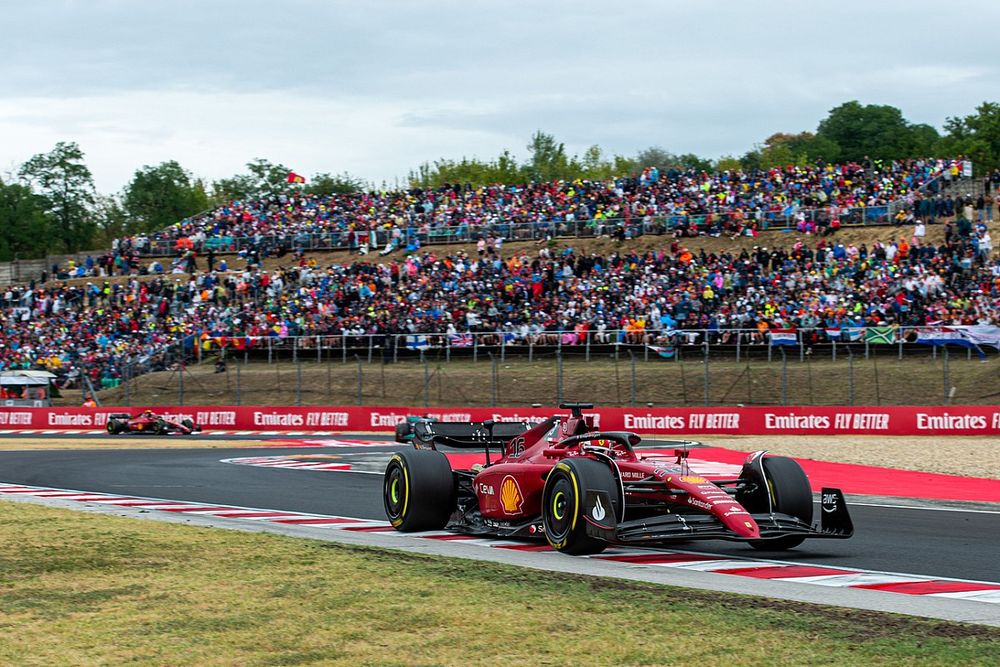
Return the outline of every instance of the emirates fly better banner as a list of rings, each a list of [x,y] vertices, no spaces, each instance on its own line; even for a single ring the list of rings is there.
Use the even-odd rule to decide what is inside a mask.
[[[896,406],[892,407],[773,407],[661,408],[601,408],[588,411],[599,429],[675,435],[991,435],[1000,435],[1000,406],[951,406],[945,407]],[[148,406],[151,410],[176,419],[191,419],[206,431],[237,432],[241,431],[309,434],[316,431],[344,433],[361,432],[389,432],[408,415],[426,415],[445,421],[540,421],[561,411],[555,408],[468,408],[370,407],[240,407],[206,406],[162,407]],[[0,431],[96,430],[106,428],[108,415],[130,411],[135,414],[146,407],[126,408],[0,408]]]

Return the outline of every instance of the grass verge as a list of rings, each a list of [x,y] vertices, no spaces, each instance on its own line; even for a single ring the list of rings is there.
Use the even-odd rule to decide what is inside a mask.
[[[875,613],[578,576],[537,572],[496,564],[341,546],[315,541],[159,523],[6,502],[0,508],[0,664],[35,665],[165,664],[232,665],[422,665],[569,664],[664,665],[723,661],[728,665],[808,664],[812,665],[991,664],[1000,653],[1000,630]]]

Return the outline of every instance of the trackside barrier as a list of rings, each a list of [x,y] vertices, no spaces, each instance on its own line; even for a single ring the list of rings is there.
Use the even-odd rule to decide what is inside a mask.
[[[597,427],[604,430],[626,430],[642,433],[728,435],[1000,435],[1000,406],[786,407],[736,407],[701,408],[600,408],[587,413],[594,415]],[[356,407],[245,407],[225,406],[179,407],[149,406],[152,410],[177,419],[187,418],[202,426],[205,431],[263,431],[308,433],[312,431],[335,432],[392,432],[396,424],[413,414],[427,415],[445,421],[540,421],[558,412],[555,408],[427,408],[402,406]],[[145,408],[6,408],[0,409],[0,433],[26,430],[45,431],[104,429],[110,414],[125,412],[136,413]]]

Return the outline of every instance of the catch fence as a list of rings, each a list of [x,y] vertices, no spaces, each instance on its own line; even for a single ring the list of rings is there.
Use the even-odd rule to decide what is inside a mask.
[[[635,332],[601,332],[571,340],[572,332],[545,332],[527,339],[508,340],[502,332],[430,335],[266,337],[240,343],[240,339],[191,339],[164,352],[160,371],[139,365],[128,366],[120,376],[104,382],[102,404],[331,405],[517,406],[548,405],[566,401],[592,401],[605,406],[827,405],[934,405],[995,403],[1000,395],[994,348],[915,343],[916,330],[904,330],[892,343],[822,338],[819,330],[800,331],[794,345],[773,345],[756,330],[684,331],[654,339],[636,338]]]

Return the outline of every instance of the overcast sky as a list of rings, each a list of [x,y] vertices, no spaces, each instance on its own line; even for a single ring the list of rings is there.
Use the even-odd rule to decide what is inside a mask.
[[[553,134],[575,154],[596,143],[607,151],[630,155],[650,145],[712,157],[742,153],[775,131],[812,130],[833,106],[851,99],[900,107],[909,120],[940,126],[947,116],[970,114],[982,100],[1000,100],[1000,2],[855,1],[827,2],[634,0],[630,2],[421,0],[335,2],[328,0],[131,0],[0,0],[4,31],[0,75],[0,174],[61,141],[77,141],[102,193],[119,192],[137,168],[173,159],[197,175],[214,179],[242,172],[247,161],[260,156],[306,174],[345,171],[375,183],[404,181],[409,170],[425,160],[471,156],[491,159],[506,147],[523,159],[528,138],[537,128]]]

